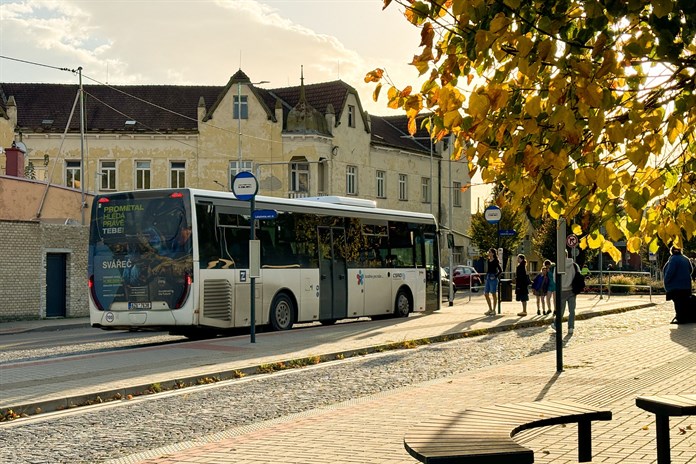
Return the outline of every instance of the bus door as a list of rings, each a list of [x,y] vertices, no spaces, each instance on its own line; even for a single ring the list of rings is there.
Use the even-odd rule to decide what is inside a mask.
[[[341,228],[319,226],[318,231],[318,244],[320,279],[319,289],[320,297],[319,320],[334,320],[347,317],[347,263],[341,252],[341,247],[345,246],[345,229]]]
[[[438,257],[438,253],[439,247],[436,233],[425,232],[423,235],[423,257],[425,261],[426,277],[426,284],[425,288],[426,294],[426,310],[435,310],[440,309],[440,303],[441,299],[440,294],[440,265]]]

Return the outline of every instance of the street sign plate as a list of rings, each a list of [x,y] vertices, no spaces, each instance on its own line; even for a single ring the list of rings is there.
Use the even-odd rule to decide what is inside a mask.
[[[276,210],[264,209],[261,209],[253,211],[252,216],[254,219],[259,220],[263,220],[276,219],[278,214]]]
[[[500,230],[499,233],[500,236],[514,236],[518,233],[514,230],[512,229],[509,229],[505,230]]]
[[[502,213],[499,207],[495,206],[496,205],[491,205],[485,209],[484,214],[484,219],[491,224],[496,224],[500,221],[502,217]]]

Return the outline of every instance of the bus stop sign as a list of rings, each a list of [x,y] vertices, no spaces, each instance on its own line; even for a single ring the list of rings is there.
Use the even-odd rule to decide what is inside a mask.
[[[239,200],[246,201],[252,200],[258,191],[258,183],[256,178],[251,172],[245,171],[240,171],[234,178],[232,184],[232,190],[234,194]]]
[[[502,217],[502,213],[499,207],[495,206],[496,205],[491,205],[485,209],[484,214],[484,219],[491,224],[495,224],[499,223]]]

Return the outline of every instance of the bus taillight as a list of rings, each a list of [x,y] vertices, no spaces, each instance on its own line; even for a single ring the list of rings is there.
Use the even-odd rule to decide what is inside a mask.
[[[95,288],[94,279],[94,275],[91,275],[88,280],[88,285],[92,299],[94,303],[97,307],[99,310],[103,311],[104,309],[100,302],[97,298]]]
[[[192,276],[188,273],[184,273],[184,287],[180,298],[177,302],[174,308],[175,309],[181,308],[186,300],[190,291],[191,286],[193,281]]]

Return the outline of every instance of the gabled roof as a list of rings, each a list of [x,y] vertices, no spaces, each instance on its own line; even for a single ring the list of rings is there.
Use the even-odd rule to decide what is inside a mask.
[[[304,85],[305,97],[307,102],[314,108],[324,115],[326,115],[329,105],[335,112],[337,125],[346,107],[346,102],[349,95],[351,94],[355,95],[359,106],[358,110],[363,119],[365,127],[368,127],[367,120],[357,92],[353,87],[340,80],[314,84]],[[292,108],[296,106],[300,99],[301,90],[301,86],[294,86],[272,89],[265,91],[260,89],[260,93],[266,101],[267,106],[274,107],[276,99],[280,99],[283,104],[283,115],[284,123],[287,119],[287,115]]]
[[[219,86],[176,86],[154,85],[124,86],[87,85],[83,87],[85,92],[85,128],[86,132],[103,131],[127,131],[163,132],[184,131],[189,132],[198,130],[197,115],[198,102],[202,96],[208,104],[214,102],[223,88]],[[72,84],[32,84],[2,83],[0,87],[2,91],[2,103],[4,107],[9,96],[14,96],[17,105],[18,121],[18,130],[29,129],[33,131],[55,132],[63,133],[78,94],[79,86]],[[79,101],[70,122],[69,132],[79,131]],[[135,125],[125,125],[128,120],[138,121]]]
[[[406,115],[390,116],[371,116],[372,130],[371,140],[372,144],[386,147],[430,154],[431,150],[429,135],[426,129],[421,127],[424,120],[428,118],[427,114],[425,115],[418,115],[416,123],[417,131],[412,138],[408,131],[408,123]],[[439,157],[433,144],[433,155]]]

